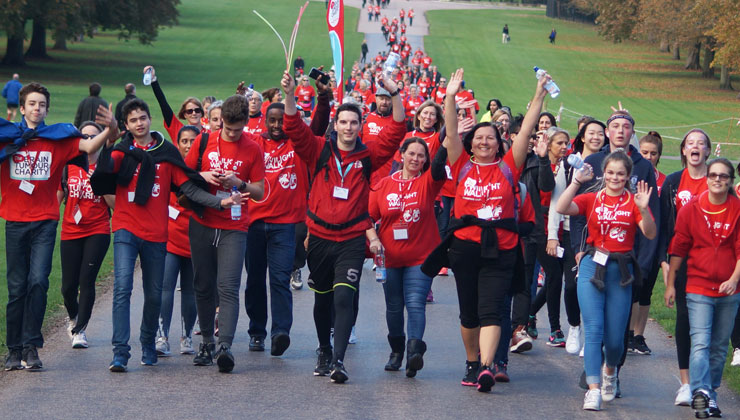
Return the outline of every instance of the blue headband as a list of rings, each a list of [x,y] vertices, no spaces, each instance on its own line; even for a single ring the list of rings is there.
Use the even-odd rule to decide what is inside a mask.
[[[631,116],[622,114],[617,114],[613,115],[608,119],[606,124],[607,126],[613,121],[620,118],[628,120],[632,125],[634,128],[635,123],[633,118]]]

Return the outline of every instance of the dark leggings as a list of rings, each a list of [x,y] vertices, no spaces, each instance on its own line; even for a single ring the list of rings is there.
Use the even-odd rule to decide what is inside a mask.
[[[102,263],[110,244],[110,234],[97,234],[82,238],[69,240],[61,240],[60,245],[62,276],[62,282],[61,291],[66,309],[71,320],[77,318],[76,324],[72,331],[75,334],[85,329],[89,321],[95,301],[95,282]],[[78,288],[79,290],[79,302],[78,299]]]
[[[349,287],[343,286],[336,286],[333,292],[323,293],[314,293],[315,299],[313,312],[319,344],[322,347],[330,346],[331,328],[334,327],[334,353],[332,362],[343,361],[352,327],[355,317],[354,300],[357,293]],[[325,310],[330,307],[334,309],[330,311]]]
[[[687,269],[686,260],[677,271],[675,282],[675,297],[676,317],[675,338],[679,369],[689,369],[689,361],[691,345],[689,326],[689,318],[686,297]]]
[[[564,255],[562,260],[564,279],[565,284],[563,301],[565,305],[566,313],[569,325],[574,326],[580,325],[580,308],[577,295],[577,280],[576,282],[577,266],[575,260],[575,254],[572,248],[569,231],[564,230],[562,236],[561,245],[564,249]]]
[[[555,257],[548,255],[546,251],[546,243],[537,243],[537,259],[543,267],[546,275],[545,286],[539,290],[534,299],[530,311],[530,315],[535,316],[540,309],[547,303],[548,315],[551,331],[560,330],[560,305],[563,283],[563,261]]]
[[[295,229],[295,251],[293,263],[293,270],[300,270],[306,263],[306,258],[307,254],[304,243],[307,235],[307,227],[304,221],[296,224]]]
[[[652,294],[657,277],[659,271],[660,265],[657,259],[655,259],[648,275],[649,276],[643,276],[643,280],[640,288],[638,292],[635,297],[640,306],[650,306]]]
[[[734,327],[732,332],[731,339],[732,347],[735,349],[740,348],[740,309],[739,309],[736,316],[735,321]]]
[[[524,241],[524,288],[513,295],[512,306],[512,330],[519,326],[527,326],[529,314],[532,302],[532,292],[531,292],[535,266],[536,264],[536,244],[528,241]]]

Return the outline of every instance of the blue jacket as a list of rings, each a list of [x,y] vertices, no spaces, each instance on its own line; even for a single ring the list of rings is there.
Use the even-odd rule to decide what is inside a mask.
[[[6,100],[8,105],[19,105],[19,92],[22,87],[22,85],[19,81],[15,80],[11,80],[7,82],[2,91],[2,95]]]
[[[634,193],[637,181],[646,181],[649,187],[653,188],[649,202],[649,207],[655,220],[656,226],[660,226],[660,204],[657,191],[657,185],[653,168],[650,162],[646,160],[634,146],[629,145],[629,153],[633,163],[633,169],[628,186]],[[658,237],[649,241],[638,228],[635,240],[634,249],[640,268],[645,275],[650,272],[655,260],[658,243]],[[610,153],[610,148],[608,144],[599,152],[589,156],[584,160],[594,168],[594,178],[579,188],[578,194],[598,190],[603,180],[602,164],[604,160]],[[584,248],[587,234],[586,225],[586,218],[582,216],[571,216],[570,222],[571,232],[571,241],[574,252],[578,252]]]

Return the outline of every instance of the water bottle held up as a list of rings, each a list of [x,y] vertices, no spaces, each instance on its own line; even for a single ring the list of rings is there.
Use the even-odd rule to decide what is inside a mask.
[[[152,79],[152,71],[151,69],[147,69],[143,77],[143,85],[147,86],[151,85]]]
[[[544,85],[545,89],[549,92],[551,97],[555,98],[559,95],[560,91],[559,87],[555,83],[552,79]],[[535,65],[534,69],[536,77],[538,80],[545,75],[546,71],[536,66]]]
[[[567,161],[569,165],[577,170],[579,170],[583,168],[584,164],[584,162],[582,158],[578,155],[574,153],[568,156]]]
[[[386,60],[384,64],[383,71],[386,76],[390,76],[393,72],[393,70],[397,68],[401,58],[399,54],[394,52],[391,52]]]
[[[235,204],[231,206],[231,219],[237,221],[241,219],[241,205],[239,204]],[[231,195],[233,200],[236,197],[241,195],[236,186],[234,186],[233,188],[232,186],[232,191]]]
[[[385,283],[387,278],[387,274],[386,272],[384,250],[382,249],[376,254],[375,259],[376,268],[375,271],[376,281],[379,283]]]

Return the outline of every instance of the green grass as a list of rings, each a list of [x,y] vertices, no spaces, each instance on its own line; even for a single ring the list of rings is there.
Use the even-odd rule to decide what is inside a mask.
[[[524,112],[527,102],[531,99],[535,85],[533,66],[539,66],[548,70],[561,89],[561,95],[555,99],[548,98],[546,108],[556,114],[561,105],[576,112],[564,112],[561,125],[574,135],[576,119],[583,113],[605,120],[619,100],[635,117],[637,130],[647,130],[651,127],[666,127],[685,126],[739,116],[735,92],[720,91],[718,79],[702,79],[698,72],[682,70],[683,61],[674,61],[669,53],[659,53],[656,46],[632,42],[616,44],[599,39],[594,26],[547,18],[542,10],[473,10],[467,11],[433,11],[427,13],[431,35],[424,38],[424,46],[443,74],[448,75],[457,67],[464,67],[467,87],[473,89],[483,108],[490,98],[498,98],[517,112]],[[736,159],[740,158],[740,129],[734,120],[701,127],[709,132],[713,142],[728,142],[734,145],[722,145],[722,155]],[[688,127],[658,129],[666,141],[663,154],[678,155],[678,144]],[[501,30],[505,23],[510,26],[511,44],[501,44]],[[557,44],[551,46],[547,38],[552,27],[558,30]],[[735,76],[735,85],[740,83]]]

